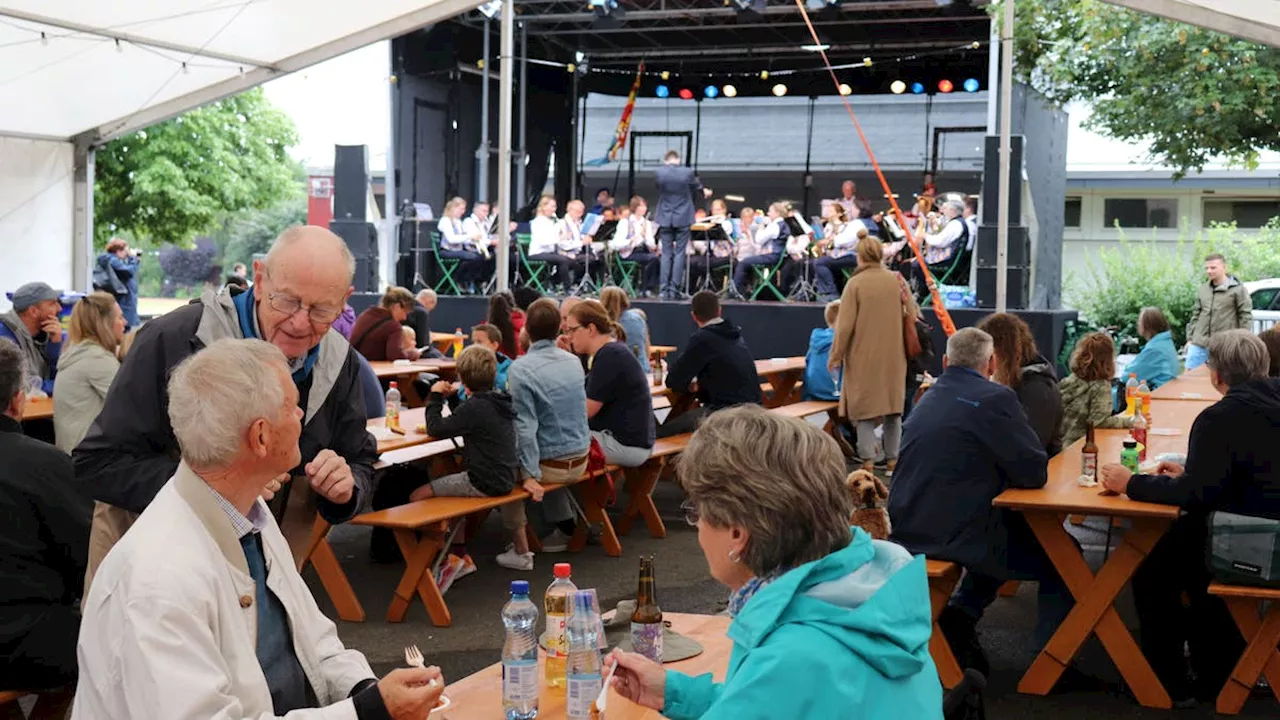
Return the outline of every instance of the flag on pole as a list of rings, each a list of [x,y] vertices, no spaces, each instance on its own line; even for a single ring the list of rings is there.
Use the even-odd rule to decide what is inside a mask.
[[[628,99],[616,128],[613,140],[604,157],[585,162],[586,166],[598,167],[616,161],[620,153],[626,144],[633,112],[640,87],[645,65],[642,59],[638,66],[637,72],[629,93]]]

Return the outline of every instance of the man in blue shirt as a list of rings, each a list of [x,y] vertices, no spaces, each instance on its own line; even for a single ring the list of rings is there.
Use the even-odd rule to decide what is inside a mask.
[[[60,293],[43,282],[32,282],[19,287],[12,295],[12,310],[0,316],[0,338],[8,339],[19,347],[27,363],[29,375],[40,378],[42,388],[47,395],[52,396],[57,365],[64,335],[58,316],[61,309]]]
[[[576,356],[557,347],[555,341],[561,326],[560,311],[554,301],[545,298],[532,303],[527,310],[525,329],[531,342],[530,350],[511,364],[506,378],[516,411],[516,433],[521,479],[532,477],[544,485],[564,484],[578,480],[586,470],[590,446],[584,378],[581,362]],[[543,516],[555,529],[542,542],[544,552],[564,552],[574,529],[574,514],[568,498],[562,491],[548,495],[543,505]],[[533,500],[542,501],[535,492]]]

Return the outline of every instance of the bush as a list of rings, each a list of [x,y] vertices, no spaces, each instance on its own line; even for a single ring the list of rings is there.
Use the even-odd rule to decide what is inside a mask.
[[[1122,234],[1117,247],[1104,248],[1087,256],[1085,273],[1069,280],[1069,292],[1083,316],[1096,325],[1116,328],[1118,336],[1136,335],[1136,320],[1142,306],[1160,307],[1169,319],[1176,344],[1185,343],[1185,330],[1195,305],[1198,288],[1204,281],[1201,259],[1209,253],[1218,252],[1226,257],[1229,271],[1242,282],[1280,277],[1280,218],[1273,218],[1267,226],[1255,233],[1242,233],[1233,225],[1217,225],[1190,238],[1180,238],[1171,252],[1168,244],[1149,240],[1132,241]]]

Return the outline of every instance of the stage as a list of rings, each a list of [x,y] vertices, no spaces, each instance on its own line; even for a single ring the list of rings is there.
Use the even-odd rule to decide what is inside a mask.
[[[742,327],[744,338],[756,359],[805,355],[812,329],[824,326],[823,303],[727,302],[723,306],[724,318]],[[695,327],[686,302],[634,299],[632,305],[647,314],[652,344],[682,348]],[[433,331],[445,332],[461,329],[465,332],[483,321],[487,313],[488,299],[484,297],[463,297],[441,296],[437,307],[430,315],[430,325]],[[1058,356],[1064,339],[1066,322],[1077,318],[1075,310],[1035,311],[1014,311],[1029,324],[1041,353],[1052,360]],[[933,339],[936,350],[932,371],[936,374],[941,371],[941,359],[945,346],[945,338],[930,309],[925,309],[925,319],[933,328]],[[992,311],[979,309],[953,309],[949,313],[958,328],[973,326]],[[381,296],[373,294],[355,294],[350,301],[357,314],[376,302]]]

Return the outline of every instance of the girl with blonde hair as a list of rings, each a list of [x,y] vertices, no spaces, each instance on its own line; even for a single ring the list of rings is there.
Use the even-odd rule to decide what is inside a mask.
[[[69,454],[82,439],[102,408],[106,394],[119,367],[119,350],[124,338],[126,322],[122,311],[114,297],[106,292],[93,292],[81,299],[72,310],[69,331],[69,345],[60,355],[54,387],[54,425],[56,445]]]

